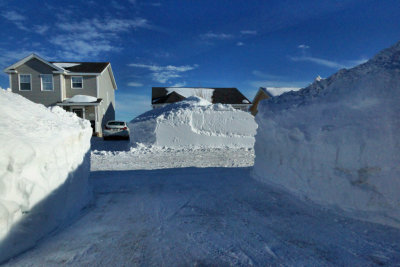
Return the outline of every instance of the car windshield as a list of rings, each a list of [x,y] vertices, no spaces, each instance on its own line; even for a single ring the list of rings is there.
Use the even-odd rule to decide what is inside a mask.
[[[125,122],[119,121],[114,121],[106,123],[111,126],[114,125],[118,126],[122,126],[125,125]]]

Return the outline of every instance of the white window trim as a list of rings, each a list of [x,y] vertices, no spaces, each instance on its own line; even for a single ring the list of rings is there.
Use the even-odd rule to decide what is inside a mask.
[[[74,89],[83,89],[84,85],[83,87],[83,79],[84,81],[83,76],[75,76],[71,76],[71,88]],[[73,78],[79,78],[80,77],[82,80],[82,87],[73,87],[73,81],[72,83]]]
[[[40,75],[41,83],[41,91],[48,92],[54,92],[54,78],[53,74],[42,74]],[[43,75],[51,75],[52,79],[52,90],[43,90]]]
[[[19,91],[32,91],[32,75],[30,74],[26,74],[20,73],[22,74],[18,74],[18,83]],[[21,85],[20,80],[21,82],[20,76],[23,75],[29,75],[30,77],[30,90],[21,90]]]

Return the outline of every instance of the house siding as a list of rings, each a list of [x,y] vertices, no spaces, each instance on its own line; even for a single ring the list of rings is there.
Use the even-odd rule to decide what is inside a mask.
[[[101,128],[105,128],[104,127],[107,121],[111,120],[115,120],[115,91],[111,79],[110,67],[106,67],[108,68],[98,77],[99,81],[99,95],[98,97],[103,99],[102,103],[99,106],[99,118],[98,118],[101,123]]]
[[[11,88],[12,92],[19,94],[29,99],[34,102],[42,104],[46,106],[50,106],[55,104],[61,99],[60,80],[60,74],[54,74],[53,73],[54,69],[40,61],[36,59],[31,59],[24,64],[16,68],[17,73],[11,73]],[[31,91],[19,91],[19,74],[31,74]],[[41,74],[49,74],[53,74],[53,86],[53,91],[41,91]]]
[[[67,75],[64,79],[65,92],[65,96],[66,98],[70,98],[74,96],[75,95],[85,95],[97,97],[97,91],[96,76],[94,75],[84,75],[86,76],[80,75],[72,75],[75,76],[82,76],[83,78],[83,88],[81,89],[72,89],[71,82],[71,76]]]

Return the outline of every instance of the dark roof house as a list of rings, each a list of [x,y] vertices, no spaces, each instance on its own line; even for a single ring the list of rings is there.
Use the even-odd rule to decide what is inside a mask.
[[[228,104],[232,105],[235,109],[247,110],[251,103],[237,88],[213,88],[191,87],[152,87],[152,104],[153,108],[164,106],[164,105],[181,101],[190,96],[198,96],[203,98],[214,104]]]

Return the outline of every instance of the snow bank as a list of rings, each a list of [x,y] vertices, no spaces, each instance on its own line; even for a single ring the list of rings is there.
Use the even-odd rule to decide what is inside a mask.
[[[246,112],[234,109],[229,105],[216,104],[214,105],[204,99],[194,96],[188,98],[184,101],[167,105],[167,106],[149,111],[139,116],[130,122],[129,125],[131,136],[130,140],[134,143],[141,143],[146,145],[150,145],[172,147],[247,147],[253,147],[254,143],[254,137],[257,126],[252,115]]]
[[[254,170],[255,177],[259,180],[280,185],[299,195],[319,203],[339,207],[360,218],[400,227],[400,62],[400,43],[382,52],[366,63],[349,70],[342,70],[327,79],[318,80],[308,87],[297,92],[290,92],[260,103],[256,120],[259,126],[256,137],[255,150],[256,156]]]
[[[0,139],[0,262],[35,244],[36,241],[71,217],[84,207],[89,199],[89,194],[87,181],[90,167],[89,153],[92,130],[89,122],[78,118],[75,114],[67,112],[56,106],[50,110],[42,105],[33,103],[21,96],[7,91],[0,90],[0,122],[1,126]]]

